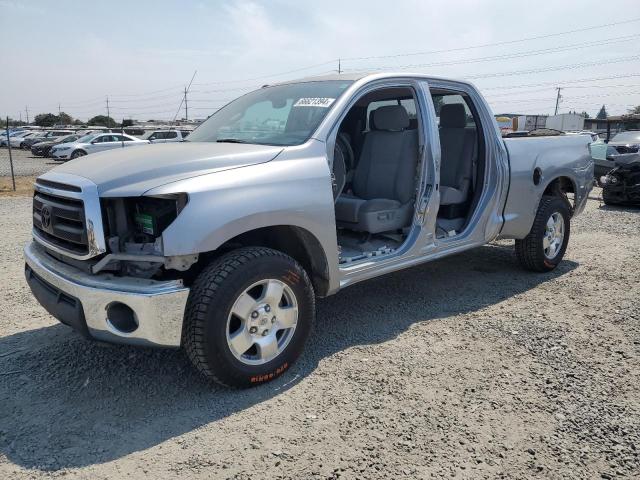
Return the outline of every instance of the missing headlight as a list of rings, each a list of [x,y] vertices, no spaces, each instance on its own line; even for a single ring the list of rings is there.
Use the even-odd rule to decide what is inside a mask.
[[[176,194],[159,197],[143,197],[126,199],[128,216],[133,223],[134,230],[137,235],[149,238],[157,238],[175,219],[186,204],[187,200],[186,194]]]

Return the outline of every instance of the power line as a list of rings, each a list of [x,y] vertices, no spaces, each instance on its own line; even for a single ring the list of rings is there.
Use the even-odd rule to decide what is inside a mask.
[[[632,55],[634,56],[621,57],[609,60],[602,60],[595,62],[590,62],[558,66],[546,67],[535,69],[524,70],[505,72],[499,72],[486,74],[482,74],[463,77],[468,80],[487,78],[529,74],[534,73],[539,73],[551,71],[557,71],[561,70],[583,68],[593,66],[599,66],[604,64],[608,64],[640,59],[640,55]]]
[[[529,37],[525,37],[520,39],[503,41],[456,48],[406,53],[360,57],[342,58],[343,61],[368,60],[374,59],[393,58],[413,56],[446,53],[497,46],[508,45],[528,41],[554,37],[587,31],[636,22],[640,21],[640,17],[617,22],[598,25],[560,32]]]
[[[599,41],[592,41],[563,46],[552,47],[548,48],[514,53],[466,59],[447,61],[418,64],[410,64],[397,66],[363,67],[362,70],[377,71],[383,70],[420,68],[458,65],[496,61],[533,56],[566,51],[604,45],[621,42],[640,37],[640,33],[621,37],[616,37]],[[347,71],[356,71],[352,69]]]
[[[185,90],[185,94],[181,101],[177,111],[176,112],[172,121],[172,123],[174,123],[181,108],[183,103],[186,99],[187,92],[188,92],[192,84],[197,72],[197,70],[195,70],[193,75],[190,81],[188,86]]]
[[[509,86],[499,85],[501,86],[488,87],[482,88],[482,90],[509,89],[513,89],[535,87],[549,85],[564,85],[574,83],[581,83],[595,81],[608,80],[615,79],[636,77],[640,77],[640,73],[634,73],[632,74],[617,75],[602,77],[597,77],[585,78],[570,80],[566,80],[560,83],[556,82],[542,82],[530,84],[525,84]]]
[[[557,92],[555,108],[555,113],[553,114],[557,115],[560,101],[561,97],[561,95],[560,93],[562,89],[561,87],[558,87],[556,88]]]

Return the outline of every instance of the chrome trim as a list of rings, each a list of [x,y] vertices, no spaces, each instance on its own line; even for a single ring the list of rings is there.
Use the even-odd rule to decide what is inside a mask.
[[[59,189],[38,184],[34,184],[34,190],[55,196],[80,200],[83,201],[88,243],[88,253],[80,255],[58,246],[48,241],[37,233],[36,228],[31,229],[34,240],[53,251],[78,260],[86,260],[106,252],[106,243],[103,226],[98,189],[96,184],[83,177],[71,174],[48,172],[38,178],[45,180],[79,187],[82,192],[75,192]]]
[[[183,318],[189,291],[180,280],[158,281],[128,277],[118,277],[108,274],[91,275],[55,259],[47,254],[41,246],[31,241],[23,250],[26,262],[35,274],[54,287],[79,300],[82,305],[89,333],[96,339],[109,342],[168,347],[180,347]],[[126,304],[134,311],[138,324],[137,329],[130,333],[118,331],[107,318],[106,307],[113,302],[120,302]]]

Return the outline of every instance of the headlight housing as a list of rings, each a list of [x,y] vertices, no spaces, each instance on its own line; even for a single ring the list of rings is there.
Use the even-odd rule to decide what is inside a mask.
[[[157,238],[161,236],[163,231],[175,220],[187,203],[188,197],[186,193],[168,195],[132,197],[117,199],[107,199],[103,200],[104,221],[108,237],[113,238],[117,237],[120,243],[127,242],[142,243],[154,243]]]

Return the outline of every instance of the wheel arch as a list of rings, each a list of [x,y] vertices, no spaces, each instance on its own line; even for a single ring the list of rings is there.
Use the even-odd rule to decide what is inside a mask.
[[[324,250],[320,241],[311,232],[304,228],[292,225],[276,225],[257,228],[241,233],[225,241],[214,251],[202,253],[200,262],[208,263],[212,259],[237,248],[253,246],[254,247],[265,247],[280,251],[290,256],[301,264],[311,279],[316,295],[321,296],[327,295],[329,291],[329,264]]]
[[[569,207],[570,214],[573,215],[576,205],[576,199],[577,185],[574,179],[565,175],[559,175],[548,181],[546,184],[539,202],[541,201],[543,196],[556,196],[564,199]],[[571,199],[568,194],[572,195]]]

